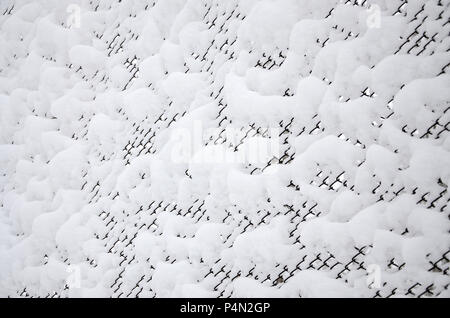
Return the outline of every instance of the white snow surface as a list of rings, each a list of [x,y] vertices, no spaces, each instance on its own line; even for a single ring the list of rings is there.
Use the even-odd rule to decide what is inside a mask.
[[[446,0],[376,0],[372,1],[306,0],[1,0],[0,14],[0,297],[449,297],[450,215],[448,186],[450,182],[450,2]]]

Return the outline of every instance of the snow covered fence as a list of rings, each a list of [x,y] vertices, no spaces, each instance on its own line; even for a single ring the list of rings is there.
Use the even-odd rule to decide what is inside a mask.
[[[449,201],[450,163],[449,149],[450,99],[450,16],[449,1],[395,0],[274,0],[246,1],[230,0],[48,1],[4,0],[0,6],[0,296],[23,297],[199,297],[351,297],[448,297],[450,241]]]

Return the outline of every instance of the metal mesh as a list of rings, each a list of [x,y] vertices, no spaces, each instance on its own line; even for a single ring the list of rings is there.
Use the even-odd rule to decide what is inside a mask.
[[[287,199],[285,203],[269,196],[257,204],[254,213],[245,213],[238,204],[233,204],[219,212],[212,213],[204,202],[212,199],[206,188],[205,195],[192,198],[192,202],[169,202],[150,197],[140,200],[136,198],[123,198],[119,192],[105,186],[101,177],[89,170],[82,176],[84,181],[80,188],[86,195],[86,205],[91,206],[102,222],[104,228],[95,234],[95,239],[101,241],[106,253],[115,254],[120,261],[106,279],[112,297],[162,296],[152,289],[153,266],[148,263],[145,273],[133,280],[123,276],[126,268],[139,262],[135,255],[135,239],[143,230],[160,236],[167,230],[161,226],[160,213],[165,211],[196,223],[221,222],[231,229],[223,238],[223,249],[230,249],[238,236],[270,223],[276,216],[286,216],[290,220],[289,241],[297,250],[296,257],[285,263],[272,265],[256,263],[249,269],[242,270],[234,263],[221,259],[221,251],[217,251],[208,259],[187,257],[188,262],[195,265],[203,287],[213,292],[216,297],[234,297],[233,281],[240,277],[250,278],[267,287],[278,289],[287,283],[298,273],[305,270],[319,271],[360,291],[362,296],[388,298],[393,296],[434,297],[441,295],[449,286],[449,249],[443,252],[430,250],[426,257],[428,278],[418,281],[404,272],[405,262],[400,254],[390,258],[388,263],[380,265],[382,283],[380,287],[353,285],[357,280],[368,275],[367,255],[372,251],[373,245],[356,246],[340,255],[334,255],[324,246],[308,246],[302,239],[302,224],[325,215],[330,211],[300,187],[294,178],[284,185]],[[206,138],[205,144],[224,144],[236,151],[247,137],[266,136],[270,126],[259,126],[255,121],[239,127],[244,136],[239,143],[226,139],[225,128],[238,125],[229,111],[222,81],[216,82],[218,67],[229,61],[236,60],[240,52],[236,50],[237,27],[247,18],[241,10],[241,1],[203,1],[201,22],[208,31],[209,46],[193,51],[184,63],[185,73],[198,72],[209,74],[209,101],[214,105],[215,116],[207,125],[220,129]],[[418,8],[407,1],[395,0],[395,10],[385,9],[382,15],[408,17],[407,26],[398,42],[387,46],[385,56],[398,55],[432,56],[438,52],[449,52],[449,3],[445,1],[425,1]],[[176,122],[188,115],[189,111],[179,111],[172,106],[173,102],[168,95],[164,99],[163,111],[156,117],[133,121],[122,106],[117,108],[115,118],[121,121],[125,127],[115,148],[111,151],[93,150],[91,164],[99,166],[118,159],[125,168],[140,156],[158,153],[164,143],[164,134]],[[84,9],[92,12],[114,10],[123,11],[114,24],[104,26],[101,34],[94,31],[91,35],[102,41],[107,56],[125,55],[123,66],[128,71],[129,79],[121,89],[126,92],[140,76],[140,65],[143,57],[136,54],[133,43],[141,36],[126,26],[125,20],[155,7],[158,1],[116,2],[90,1]],[[327,126],[321,119],[321,113],[315,113],[310,119],[287,117],[274,125],[279,129],[281,156],[273,158],[264,165],[247,165],[244,170],[250,175],[260,175],[269,166],[290,165],[298,155],[293,144],[294,137],[324,133],[334,135],[365,152],[368,146],[354,134],[345,134],[337,128]],[[373,173],[373,187],[366,194],[368,203],[385,202],[389,204],[402,194],[410,194],[415,198],[417,206],[449,215],[448,203],[450,198],[446,185],[440,178],[433,189],[402,183],[391,184]],[[324,191],[339,193],[344,190],[357,193],[354,177],[341,167],[330,166],[325,162],[316,162],[316,171],[313,178],[303,181]],[[399,128],[413,139],[442,141],[448,138],[450,106],[448,102],[443,112],[435,112],[434,117],[425,119],[424,130],[405,120]],[[284,64],[290,48],[275,48],[269,52],[249,52],[257,61],[253,67],[267,70],[276,70]],[[106,72],[100,68],[92,77],[86,75],[82,67],[66,65],[70,72],[95,92],[107,91],[112,85]],[[337,24],[322,32],[325,36],[316,40],[317,51],[339,41],[358,40],[359,33]],[[394,96],[385,102],[385,108],[373,117],[373,124],[366,129],[374,134],[387,122],[396,117],[395,107],[391,107]],[[67,297],[70,287],[62,283],[58,290],[42,294],[18,283],[16,293],[9,296],[44,297]],[[86,140],[93,112],[87,111],[78,118],[78,130],[70,137],[76,140]],[[343,91],[340,101],[349,102],[362,96],[378,100],[378,95],[369,86],[359,93],[347,97]],[[327,19],[335,14],[335,4],[327,1],[328,8],[310,14],[315,19]],[[3,17],[14,15],[17,8],[13,3],[1,2]],[[431,35],[425,28],[425,21],[431,20],[439,24],[439,31]],[[71,254],[59,249],[60,259],[67,265],[72,264]],[[345,1],[346,6],[370,7],[369,1]],[[446,61],[435,76],[448,75],[450,61]],[[299,77],[306,76],[312,72],[312,63],[303,65]],[[181,230],[176,235],[178,239],[190,239],[196,234]],[[83,263],[92,269],[97,267],[97,259],[87,257]],[[181,260],[166,252],[164,263],[173,264]],[[294,96],[295,87],[286,86],[282,94],[286,97]],[[391,229],[404,237],[412,237],[405,223],[402,231]],[[155,94],[162,94],[152,81],[145,83]],[[116,209],[107,208],[122,200],[127,203]],[[184,175],[195,182],[196,177],[187,169]],[[42,255],[41,265],[46,265],[48,255]],[[139,176],[145,182],[150,176],[143,174]],[[330,86],[332,81],[322,78]],[[241,213],[243,218],[234,218]],[[47,56],[50,61],[56,57]],[[399,172],[404,167],[396,167]]]

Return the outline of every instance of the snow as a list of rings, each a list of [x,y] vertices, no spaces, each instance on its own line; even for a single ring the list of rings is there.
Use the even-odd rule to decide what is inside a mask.
[[[450,162],[449,111],[450,96],[448,3],[436,0],[394,1],[235,0],[83,1],[2,1],[0,10],[0,74],[0,297],[407,297],[448,297],[449,207]],[[371,277],[381,284],[369,285]]]

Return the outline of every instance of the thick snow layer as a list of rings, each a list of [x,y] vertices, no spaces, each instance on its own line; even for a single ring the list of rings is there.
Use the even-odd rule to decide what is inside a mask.
[[[398,0],[349,1],[331,0],[78,0],[4,0],[0,4],[0,297],[437,297],[449,297],[449,272],[450,96],[450,1]]]

